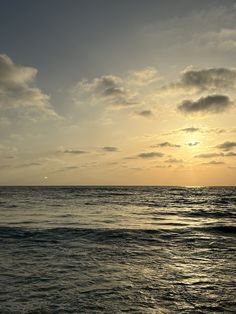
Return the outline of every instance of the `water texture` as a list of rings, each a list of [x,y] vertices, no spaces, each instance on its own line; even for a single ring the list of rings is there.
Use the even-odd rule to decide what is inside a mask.
[[[236,305],[235,279],[236,263],[235,257],[236,239],[236,187],[87,187],[0,187],[0,313],[173,313],[235,313]]]

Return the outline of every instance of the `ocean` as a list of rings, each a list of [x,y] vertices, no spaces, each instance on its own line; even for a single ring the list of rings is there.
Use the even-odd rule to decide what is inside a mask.
[[[131,187],[123,186],[105,187],[72,186],[68,187],[0,187],[0,313],[57,313],[115,313],[187,313],[236,313],[236,287],[235,283],[236,265],[235,253],[236,245],[236,187]]]

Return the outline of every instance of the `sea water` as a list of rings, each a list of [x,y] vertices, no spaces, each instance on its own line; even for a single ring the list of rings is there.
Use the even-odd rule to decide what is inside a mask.
[[[180,313],[235,313],[236,308],[235,279],[236,263],[235,259],[236,239],[236,187],[85,187],[78,187],[0,187],[0,313]]]

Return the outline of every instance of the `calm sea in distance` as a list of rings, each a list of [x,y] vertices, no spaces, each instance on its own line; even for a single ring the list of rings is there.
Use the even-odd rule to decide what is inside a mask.
[[[236,271],[236,187],[108,187],[0,187],[0,314],[23,313],[90,313],[141,313],[184,313],[236,313],[236,291],[235,287]]]

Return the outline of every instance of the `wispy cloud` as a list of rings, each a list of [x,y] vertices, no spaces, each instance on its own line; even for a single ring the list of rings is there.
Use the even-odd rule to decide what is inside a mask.
[[[106,152],[118,152],[119,151],[117,147],[109,146],[104,146],[106,147],[102,147],[102,150]]]
[[[152,147],[156,147],[167,148],[165,147],[174,148],[180,148],[181,146],[182,145],[175,144],[168,142],[161,142],[163,143],[159,143],[151,146]]]
[[[183,163],[183,160],[182,159],[170,158],[166,160],[165,159],[165,163],[175,164],[179,163]]]
[[[72,154],[79,155],[87,153],[87,151],[75,149],[67,149],[63,151],[60,151],[65,154]]]
[[[218,161],[212,160],[212,161],[204,163],[201,164],[204,165],[210,165],[208,166],[213,165],[217,165],[215,166],[219,165],[223,165],[226,164],[222,161]]]
[[[222,153],[203,153],[201,154],[196,155],[193,157],[198,158],[211,158],[218,157],[222,157],[225,155]]]
[[[141,153],[137,155],[137,157],[145,159],[148,159],[158,157],[163,157],[164,155],[164,153],[158,152],[143,152],[145,153]]]
[[[207,158],[222,157],[235,157],[236,155],[236,153],[234,152],[229,152],[225,153],[221,152],[223,153],[205,153],[199,154],[194,156],[194,158]]]

